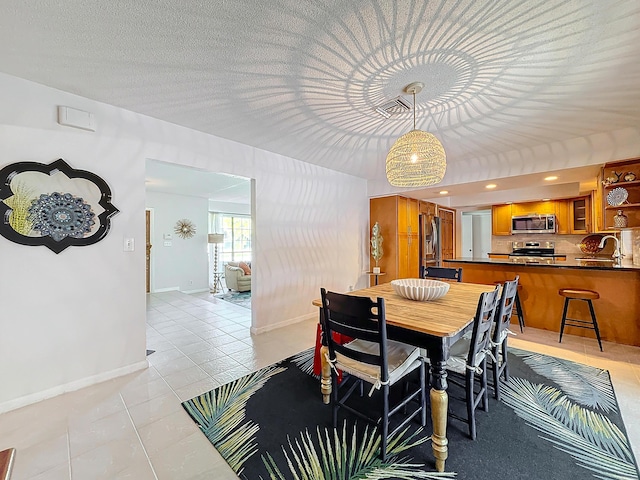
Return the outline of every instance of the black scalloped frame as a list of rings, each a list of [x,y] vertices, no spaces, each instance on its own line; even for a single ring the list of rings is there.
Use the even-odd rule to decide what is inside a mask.
[[[120,211],[111,202],[111,190],[105,181],[97,175],[88,171],[75,169],[70,166],[61,158],[49,164],[45,164],[34,162],[19,162],[8,165],[0,170],[0,211],[0,235],[15,243],[31,246],[45,246],[57,254],[71,246],[87,246],[97,243],[106,236],[110,228],[110,218]],[[9,217],[12,209],[3,201],[15,194],[10,185],[13,178],[18,174],[30,171],[39,172],[51,176],[59,171],[69,178],[78,178],[86,180],[96,185],[101,193],[99,204],[104,210],[98,217],[99,223],[97,230],[91,236],[80,238],[65,237],[58,242],[49,236],[33,237],[25,236],[13,229],[9,223]]]

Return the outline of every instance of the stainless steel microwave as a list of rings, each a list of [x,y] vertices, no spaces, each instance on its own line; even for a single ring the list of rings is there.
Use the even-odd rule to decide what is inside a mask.
[[[550,233],[548,234],[556,233],[556,216],[551,214],[547,214],[543,215],[531,215],[513,216],[511,224],[511,234],[528,233],[528,234],[535,233]]]

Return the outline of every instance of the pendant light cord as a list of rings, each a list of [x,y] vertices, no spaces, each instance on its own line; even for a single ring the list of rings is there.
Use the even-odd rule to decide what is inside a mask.
[[[415,131],[416,127],[416,111],[415,113],[416,107],[416,93],[414,88],[413,95],[413,128]]]

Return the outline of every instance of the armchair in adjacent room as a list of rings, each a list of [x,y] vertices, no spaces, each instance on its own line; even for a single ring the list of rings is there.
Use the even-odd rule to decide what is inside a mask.
[[[225,264],[225,282],[228,289],[242,292],[251,290],[251,267],[250,262],[236,262],[230,261]]]

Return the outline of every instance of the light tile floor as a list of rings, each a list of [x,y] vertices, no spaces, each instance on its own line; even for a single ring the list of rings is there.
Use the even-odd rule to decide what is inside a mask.
[[[161,480],[232,479],[237,478],[181,407],[181,402],[250,372],[287,357],[315,344],[315,319],[254,337],[249,333],[250,315],[249,310],[213,298],[208,294],[188,295],[176,292],[148,295],[147,322],[148,348],[157,351],[148,357],[150,365],[148,369],[0,415],[0,450],[15,446],[17,453],[12,480],[91,480],[108,479]],[[568,335],[559,345],[556,333],[528,328],[509,341],[512,346],[569,359],[607,369],[611,372],[616,392],[636,457],[640,451],[640,349],[605,342],[605,352],[600,354],[595,340]]]

